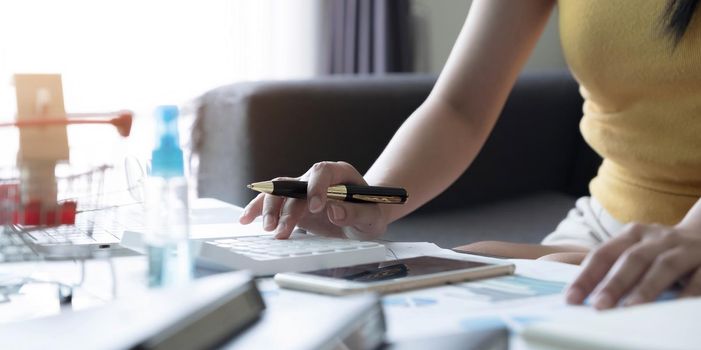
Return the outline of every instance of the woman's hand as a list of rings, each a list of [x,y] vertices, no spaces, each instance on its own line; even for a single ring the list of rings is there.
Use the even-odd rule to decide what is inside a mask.
[[[258,216],[263,215],[263,228],[267,231],[275,231],[275,237],[279,239],[285,239],[289,237],[294,227],[298,226],[313,233],[359,239],[371,239],[379,237],[386,230],[387,222],[378,204],[361,204],[332,200],[328,200],[326,193],[328,187],[339,184],[351,184],[368,185],[361,174],[350,164],[343,162],[322,162],[314,164],[303,176],[294,179],[308,181],[307,200],[301,199],[288,198],[266,194],[260,194],[248,204],[239,220],[243,224],[249,224]]]
[[[606,309],[614,307],[621,301],[627,306],[653,301],[664,291],[678,282],[682,285],[680,297],[701,295],[701,228],[682,224],[673,227],[654,225],[628,224],[623,233],[604,244],[590,254],[586,261],[582,272],[569,288],[566,294],[567,302],[573,304],[581,304],[587,296],[591,295],[591,304],[598,309]]]

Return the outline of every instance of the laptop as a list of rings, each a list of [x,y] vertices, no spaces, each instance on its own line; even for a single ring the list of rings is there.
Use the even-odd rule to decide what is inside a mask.
[[[51,260],[78,259],[102,256],[119,256],[143,253],[139,247],[143,245],[143,234],[146,230],[143,207],[141,203],[129,203],[103,209],[76,214],[76,224],[51,227],[36,227],[16,225],[4,226],[0,231],[0,262],[27,261],[46,259]],[[235,223],[241,212],[240,208],[214,198],[199,198],[192,201],[190,211],[191,239],[206,239],[232,236],[232,224],[236,232],[260,233],[260,228],[253,226],[242,227]],[[131,232],[126,239],[126,244],[121,244],[125,232]]]
[[[46,227],[17,225],[4,226],[0,232],[0,262],[25,261],[44,259],[55,260],[89,258],[99,256],[109,256],[128,255],[133,252],[119,245],[123,231],[129,229],[143,229],[142,206],[138,204],[129,204],[103,209],[97,211],[78,213],[75,220],[75,224]]]

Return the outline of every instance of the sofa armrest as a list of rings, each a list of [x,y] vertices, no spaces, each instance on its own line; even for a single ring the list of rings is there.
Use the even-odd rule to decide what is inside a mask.
[[[301,81],[241,83],[218,88],[201,96],[194,136],[195,151],[199,156],[198,191],[200,196],[214,197],[239,205],[247,203],[255,194],[246,188],[245,184],[281,176],[299,176],[314,163],[323,160],[343,160],[355,165],[362,174],[367,170],[405,119],[426,99],[435,81],[435,77],[416,75],[391,75],[378,77],[332,77]],[[468,171],[445,193],[421,210],[431,210],[481,203],[535,191],[550,190],[579,194],[586,191],[585,184],[575,182],[582,176],[574,174],[582,154],[582,141],[578,131],[578,123],[581,116],[581,102],[576,83],[566,71],[521,75],[510,96],[501,117],[483,150]],[[576,172],[594,172],[587,164]]]
[[[379,78],[333,77],[302,81],[239,83],[212,90],[201,97],[196,126],[195,148],[199,156],[198,191],[201,196],[212,196],[237,204],[244,204],[255,195],[243,185],[251,182],[269,179],[279,176],[299,176],[318,160],[344,160],[355,165],[362,172],[367,170],[396,130],[411,112],[421,104],[435,82],[435,76],[406,76],[402,75]]]

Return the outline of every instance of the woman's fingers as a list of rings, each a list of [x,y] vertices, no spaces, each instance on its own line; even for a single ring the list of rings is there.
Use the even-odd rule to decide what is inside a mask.
[[[260,192],[251,202],[248,203],[238,221],[242,224],[250,224],[257,217],[261,215],[262,211],[265,194]]]
[[[284,197],[269,195],[265,195],[264,197],[262,214],[263,216],[263,229],[267,231],[273,231],[277,226],[279,217],[281,210],[283,204],[285,199]]]
[[[288,198],[285,201],[282,207],[275,232],[275,238],[280,239],[288,239],[298,222],[303,216],[306,209],[306,202],[300,199]]]
[[[334,201],[329,203],[327,210],[328,219],[335,225],[344,228],[348,227],[353,229],[344,229],[344,233],[348,238],[361,239],[372,239],[376,238],[386,230],[386,225],[381,219],[381,207],[377,204],[358,204],[338,201]]]
[[[571,304],[581,304],[587,297],[605,277],[620,255],[628,248],[640,241],[644,229],[639,225],[632,224],[627,226],[624,233],[604,244],[595,250],[585,261],[583,270],[575,280],[568,288],[566,295],[567,302]],[[601,304],[607,304],[611,302],[605,295],[601,295]]]
[[[347,163],[343,162],[321,162],[316,164],[304,175],[308,177],[308,181],[307,200],[310,212],[315,213],[321,212],[326,205],[327,199],[327,192],[328,188],[334,185],[346,183],[350,183],[366,185],[367,184],[360,173],[354,167]]]
[[[679,246],[662,254],[660,254],[638,285],[630,294],[625,303],[627,305],[635,305],[652,301],[656,299],[663,291],[671,286],[678,280],[701,266],[701,254],[687,246]]]
[[[284,198],[280,197],[276,197],[263,193],[259,193],[256,197],[247,204],[242,215],[240,216],[239,221],[242,224],[250,224],[258,216],[263,215],[264,219],[263,227],[269,227],[268,224],[277,223],[280,207]],[[285,177],[279,177],[272,180],[272,181],[283,180],[297,180],[297,178]],[[266,218],[267,214],[273,215],[273,218]],[[265,229],[269,231],[275,228],[274,226],[271,229]]]
[[[276,229],[279,222],[279,218],[282,207],[285,201],[284,197],[270,195],[265,193],[261,193],[248,204],[239,220],[240,223],[245,224],[251,223],[254,219],[260,215],[263,215],[263,229],[267,231],[271,231]],[[280,177],[273,179],[273,181],[282,180],[296,180],[295,178],[285,177]]]
[[[334,200],[329,203],[327,193],[329,187],[341,184],[353,184],[368,185],[361,174],[350,164],[343,162],[320,162],[311,167],[305,174],[293,180],[304,180],[308,182],[306,200],[267,195],[259,195],[248,204],[239,221],[243,224],[251,223],[258,215],[263,215],[263,228],[267,231],[275,231],[276,238],[285,239],[289,237],[295,226],[299,226],[317,233],[363,239],[376,238],[386,230],[386,224],[383,219],[381,206],[374,204],[357,204]],[[292,178],[276,178],[279,180]]]
[[[576,304],[581,303],[591,292],[593,306],[599,309],[606,309],[616,306],[625,296],[624,305],[634,305],[652,301],[675,283],[683,279],[687,281],[685,288],[682,292],[682,296],[701,295],[701,253],[701,242],[696,231],[691,231],[678,227],[669,227],[658,225],[630,225],[621,235],[604,244],[590,256],[584,268],[567,292],[567,302]]]
[[[641,242],[634,245],[622,253],[618,260],[601,283],[592,297],[592,305],[598,309],[606,309],[614,306],[636,286],[640,287],[641,280],[659,263],[660,257],[669,253],[669,250],[674,248],[674,243],[660,232],[653,229],[645,235],[650,236],[657,236],[657,239],[646,239]],[[670,280],[668,284],[669,285],[675,280]]]

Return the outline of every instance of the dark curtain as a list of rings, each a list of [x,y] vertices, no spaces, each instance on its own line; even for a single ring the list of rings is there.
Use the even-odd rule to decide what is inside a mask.
[[[356,74],[409,72],[413,70],[413,53],[410,5],[409,0],[331,0],[329,22],[331,32],[329,50],[330,56],[328,73],[335,74]]]

